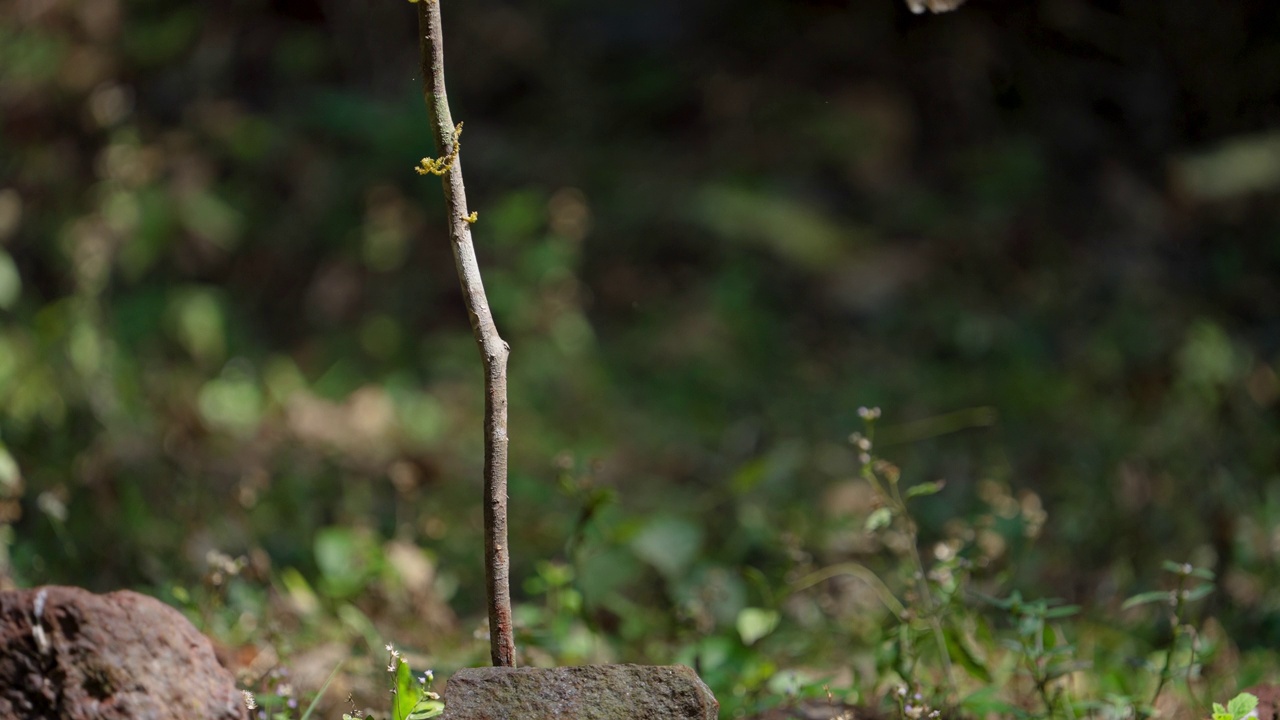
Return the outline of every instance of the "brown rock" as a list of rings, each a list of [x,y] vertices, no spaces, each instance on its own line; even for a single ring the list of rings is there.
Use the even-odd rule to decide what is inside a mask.
[[[459,670],[447,681],[444,720],[716,720],[719,706],[711,692],[691,668],[683,666],[595,665],[578,667],[534,668],[472,668]]]
[[[98,595],[79,588],[51,586],[36,589],[0,592],[0,717],[31,720],[240,720],[248,715],[230,673],[216,662],[211,644],[178,611],[150,597],[127,591]]]

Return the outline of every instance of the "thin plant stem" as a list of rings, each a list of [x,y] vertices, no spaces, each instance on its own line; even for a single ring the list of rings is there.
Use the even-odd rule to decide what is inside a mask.
[[[910,540],[910,552],[914,564],[917,583],[917,592],[921,594],[935,642],[938,646],[948,692],[956,700],[956,686],[949,651],[946,644],[945,635],[939,616],[941,610],[935,606],[929,587],[923,562],[917,547],[918,540],[917,529],[914,520],[907,518]],[[905,512],[905,502],[899,497],[898,501]]]
[[[909,539],[909,552],[913,565],[914,580],[935,642],[938,646],[947,692],[954,698],[956,694],[956,687],[949,651],[946,644],[945,635],[939,616],[940,609],[935,607],[929,586],[923,561],[918,549],[918,528],[908,508],[899,488],[896,475],[889,479],[888,488],[881,484],[870,462],[863,464],[862,476],[867,479],[874,489],[892,505],[895,513],[904,521]],[[874,441],[874,424],[868,423],[865,430],[868,441]]]
[[[1186,574],[1178,576],[1176,587],[1173,593],[1173,608],[1170,616],[1172,631],[1172,635],[1157,682],[1155,689],[1149,702],[1149,707],[1154,708],[1164,688],[1171,676],[1173,658],[1182,633],[1182,617],[1185,606],[1185,599],[1184,590],[1186,582]],[[1138,717],[1143,718],[1149,716],[1148,712],[1140,712]],[[1190,664],[1194,663],[1194,655]]]
[[[420,59],[424,98],[429,112],[433,137],[437,153],[447,211],[451,246],[473,333],[481,354],[485,378],[485,422],[484,503],[486,587],[492,663],[499,667],[514,667],[516,663],[509,586],[509,554],[507,536],[507,474],[508,452],[506,367],[510,349],[498,333],[486,296],[471,236],[471,225],[477,217],[468,211],[458,143],[461,127],[454,125],[448,103],[445,82],[442,26],[439,0],[422,0],[417,3],[419,19]]]

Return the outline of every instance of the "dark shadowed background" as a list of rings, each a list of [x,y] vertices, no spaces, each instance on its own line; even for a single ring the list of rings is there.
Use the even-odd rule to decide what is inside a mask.
[[[1161,560],[1188,560],[1220,574],[1210,607],[1243,650],[1280,645],[1280,54],[1280,16],[1273,3],[1196,0],[974,0],[950,15],[912,15],[899,0],[443,0],[448,78],[482,264],[499,329],[511,345],[511,538],[520,640],[527,661],[696,660],[715,686],[716,658],[748,607],[780,608],[783,628],[763,642],[771,663],[829,666],[880,636],[858,582],[797,590],[797,579],[840,563],[885,564],[884,549],[861,532],[872,501],[848,442],[861,406],[881,406],[876,452],[903,466],[904,483],[946,479],[944,493],[917,504],[926,548],[959,547],[976,559],[975,581],[994,594],[1015,587],[1105,610],[1157,582]],[[471,637],[484,617],[480,535],[481,373],[449,253],[439,181],[412,173],[432,148],[417,70],[416,11],[405,1],[11,0],[0,5],[0,583],[144,588],[181,606],[230,648],[284,638],[302,648],[383,633],[445,665],[484,662],[486,644]],[[210,578],[209,551],[246,557],[243,579]]]

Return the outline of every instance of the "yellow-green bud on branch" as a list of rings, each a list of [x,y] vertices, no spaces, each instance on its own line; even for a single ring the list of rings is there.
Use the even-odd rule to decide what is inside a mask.
[[[463,128],[463,123],[459,121],[454,130],[452,151],[446,156],[437,159],[429,158],[421,159],[419,165],[414,168],[419,175],[430,175],[442,176],[451,168],[458,155],[460,148],[460,138]],[[413,3],[418,0],[409,0]]]

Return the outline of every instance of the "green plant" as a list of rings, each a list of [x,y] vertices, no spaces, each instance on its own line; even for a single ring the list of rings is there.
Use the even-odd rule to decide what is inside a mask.
[[[919,527],[908,506],[910,500],[936,494],[945,486],[943,481],[921,483],[903,490],[900,484],[901,470],[895,465],[873,456],[875,424],[881,415],[881,409],[861,407],[857,412],[864,422],[864,432],[852,434],[850,441],[858,451],[862,478],[873,487],[881,503],[866,520],[865,530],[872,533],[897,525],[905,536],[904,553],[910,564],[909,575],[914,585],[914,598],[919,607],[902,608],[897,614],[903,622],[898,637],[898,672],[909,683],[914,673],[914,643],[909,632],[915,622],[924,622],[935,645],[948,695],[954,698],[956,691],[951,655],[941,617],[943,608],[955,597],[959,586],[950,573],[943,575],[933,574],[926,568],[919,549]],[[935,597],[935,591],[940,591],[943,597]]]
[[[942,715],[940,711],[929,706],[921,693],[912,691],[906,686],[902,685],[895,689],[892,695],[898,710],[898,717],[902,720],[936,720]]]
[[[246,690],[242,691],[246,707],[250,711],[257,710],[256,719],[261,720],[292,720],[299,707],[292,683],[288,682],[288,671],[284,668],[275,668],[263,678],[263,682],[269,684],[271,690],[256,693]],[[309,720],[329,686],[341,668],[340,662],[330,674],[306,709],[297,716],[298,720]]]
[[[437,693],[432,690],[434,674],[430,669],[415,677],[411,669],[401,653],[390,642],[384,646],[388,654],[387,672],[391,677],[389,690],[391,706],[388,720],[425,720],[439,716],[444,712],[444,704]],[[343,714],[343,720],[376,720],[375,716],[367,716],[353,707],[352,712]]]
[[[1243,720],[1247,718],[1257,718],[1256,710],[1259,698],[1249,693],[1241,693],[1229,701],[1225,709],[1220,703],[1213,703],[1212,720]]]
[[[388,720],[427,720],[443,714],[444,705],[438,694],[432,691],[434,676],[430,669],[416,678],[401,654],[389,643],[386,648],[390,656],[386,671],[392,676],[389,694],[391,707]],[[277,668],[265,678],[271,684],[270,691],[257,693],[242,690],[247,710],[257,711],[256,717],[260,720],[293,720],[299,707],[292,684],[287,681],[287,672]],[[334,670],[306,709],[296,716],[297,720],[309,720],[341,666]],[[376,720],[375,716],[368,716],[353,707],[351,712],[343,714],[343,720]]]
[[[1188,659],[1184,668],[1190,689],[1190,677],[1197,667],[1196,663],[1198,632],[1196,626],[1186,621],[1189,604],[1204,598],[1213,591],[1215,577],[1213,571],[1195,567],[1188,563],[1175,563],[1167,560],[1163,565],[1163,569],[1175,577],[1175,587],[1169,590],[1140,593],[1129,598],[1122,604],[1122,609],[1155,604],[1165,606],[1168,611],[1167,618],[1172,635],[1158,671],[1156,685],[1147,706],[1138,709],[1138,718],[1149,717],[1162,691],[1175,672],[1175,655],[1181,648],[1185,638],[1188,654]],[[1195,578],[1203,581],[1193,586],[1188,586]]]
[[[1065,634],[1051,622],[1076,615],[1080,607],[1072,605],[1060,605],[1060,601],[1052,599],[1024,600],[1018,591],[1003,599],[988,598],[988,602],[1005,611],[1013,621],[1017,638],[1005,642],[1019,655],[1024,672],[1030,677],[1048,718],[1060,715],[1074,717],[1074,708],[1066,689],[1055,682],[1068,674],[1088,666],[1075,658],[1076,647],[1065,639]]]

